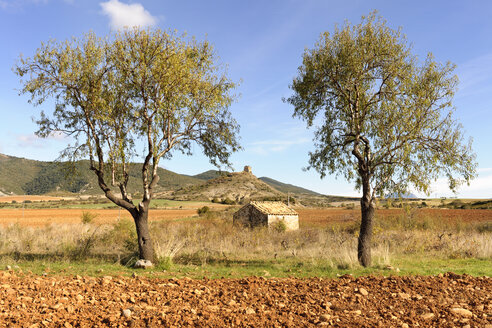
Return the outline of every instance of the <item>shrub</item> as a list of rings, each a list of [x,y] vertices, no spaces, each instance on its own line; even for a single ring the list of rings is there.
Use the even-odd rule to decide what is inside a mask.
[[[287,226],[283,220],[279,220],[281,221],[276,222],[273,227],[275,231],[280,232],[285,232],[287,230]]]
[[[119,221],[113,225],[113,229],[108,232],[104,238],[104,242],[109,245],[113,245],[113,247],[123,246],[124,250],[125,250],[135,255],[138,251],[138,243],[136,229],[134,223],[130,220],[119,220]]]
[[[222,204],[229,205],[235,205],[236,203],[235,201],[230,199],[231,198],[227,198],[223,200],[222,203]]]
[[[211,211],[209,207],[208,206],[204,206],[200,208],[197,211],[197,213],[201,216],[202,216],[210,212]]]
[[[92,223],[95,218],[97,218],[98,215],[87,211],[84,211],[81,217],[82,223],[87,224],[88,224]]]

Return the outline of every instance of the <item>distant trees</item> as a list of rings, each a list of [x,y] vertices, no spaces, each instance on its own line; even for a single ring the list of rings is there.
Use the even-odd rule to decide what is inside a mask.
[[[465,144],[460,124],[453,117],[452,100],[459,80],[453,75],[454,65],[448,63],[444,65],[437,63],[430,53],[421,65],[399,30],[391,30],[383,19],[373,13],[363,19],[360,24],[352,26],[347,22],[341,29],[336,28],[332,34],[325,32],[313,49],[306,50],[297,76],[290,87],[295,93],[285,101],[294,106],[294,116],[306,121],[308,127],[316,126],[315,137],[315,150],[310,153],[309,167],[317,170],[323,178],[327,174],[341,174],[349,181],[355,180],[357,189],[362,189],[361,208],[362,218],[358,242],[358,260],[364,267],[371,264],[370,249],[376,198],[387,193],[405,193],[411,185],[418,191],[429,193],[430,183],[441,175],[446,175],[453,190],[463,183],[467,183],[474,177],[476,165],[470,142]]]
[[[54,41],[42,44],[33,57],[21,58],[15,69],[23,84],[21,93],[30,95],[30,103],[39,104],[52,97],[56,104],[53,114],[49,115],[42,112],[37,122],[39,129],[36,134],[44,138],[58,131],[71,136],[77,141],[65,149],[64,155],[70,159],[89,158],[90,168],[98,178],[98,184],[109,200],[128,211],[134,219],[137,232],[140,258],[154,261],[154,251],[148,227],[148,212],[154,189],[158,182],[157,168],[161,158],[170,158],[174,150],[188,154],[192,152],[191,143],[197,143],[213,164],[228,164],[229,155],[240,148],[237,140],[239,127],[229,112],[229,107],[235,98],[233,91],[237,85],[226,76],[222,67],[216,64],[217,59],[212,47],[208,42],[199,42],[193,39],[187,41],[181,37],[158,30],[142,30],[134,29],[118,33],[110,38],[102,39],[91,33],[80,39],[74,39],[59,43]],[[131,159],[142,154],[144,158],[141,168],[142,198],[138,204],[134,203],[127,190],[129,164]],[[118,186],[120,193],[116,194],[111,190],[110,185]]]

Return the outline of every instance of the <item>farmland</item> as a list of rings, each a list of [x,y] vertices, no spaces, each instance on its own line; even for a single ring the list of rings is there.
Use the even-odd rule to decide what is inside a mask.
[[[0,208],[0,225],[7,226],[11,224],[18,224],[22,226],[42,226],[52,224],[75,224],[81,222],[81,218],[85,212],[90,212],[94,217],[92,224],[112,224],[121,219],[132,219],[127,211],[116,208],[107,203],[97,204],[80,204],[66,203],[61,205],[57,203],[60,208],[24,208],[20,206],[16,208]],[[425,220],[434,225],[478,223],[492,222],[492,209],[483,210],[465,209],[446,209],[424,208],[422,209],[414,209],[406,212],[401,209],[378,209],[377,214],[378,221],[383,221],[405,216],[409,220],[416,222]],[[360,210],[356,209],[328,208],[296,208],[299,215],[301,227],[323,227],[341,224],[351,224],[360,221]],[[154,221],[170,221],[197,216],[197,209],[205,205],[218,210],[228,208],[228,206],[201,202],[177,202],[158,200],[156,206],[161,205],[166,207],[151,209],[149,220]],[[43,206],[39,202],[36,206]],[[238,208],[233,206],[231,210]]]
[[[237,227],[232,224],[232,214],[239,207],[208,203],[157,200],[150,214],[150,226],[159,261],[152,270],[137,271],[131,266],[135,262],[136,236],[131,216],[104,201],[43,200],[10,204],[0,210],[0,266],[0,277],[2,305],[0,312],[0,326],[22,327],[26,325],[89,327],[95,321],[103,327],[132,326],[164,326],[181,325],[240,326],[255,325],[287,327],[334,325],[352,327],[367,325],[410,327],[415,325],[449,327],[472,325],[484,327],[491,325],[492,293],[492,276],[492,210],[443,209],[435,208],[377,209],[373,250],[374,263],[369,269],[359,266],[355,252],[360,214],[359,209],[298,207],[301,230],[291,232]],[[212,209],[201,216],[197,214],[197,209],[206,205]]]

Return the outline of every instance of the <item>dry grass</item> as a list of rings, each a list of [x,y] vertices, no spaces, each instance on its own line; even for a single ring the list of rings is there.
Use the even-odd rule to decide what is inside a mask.
[[[343,269],[357,266],[356,250],[358,227],[358,221],[349,219],[322,226],[305,226],[297,231],[287,232],[275,231],[264,228],[249,229],[232,225],[232,209],[228,211],[213,211],[204,216],[171,221],[163,220],[152,222],[151,227],[157,255],[162,259],[182,264],[204,265],[208,263],[250,261],[264,261],[292,259],[304,262],[315,263],[319,262],[330,263],[334,267]],[[96,223],[82,224],[79,216],[79,223],[69,224],[54,223],[27,227],[20,224],[11,224],[0,228],[0,254],[16,258],[33,258],[37,257],[75,259],[95,257],[104,257],[124,264],[135,258],[136,236],[132,221],[127,218],[102,224],[97,222],[99,217],[93,219]],[[405,256],[431,256],[450,259],[461,258],[479,258],[492,259],[492,230],[490,221],[474,222],[457,222],[450,224],[439,217],[419,216],[414,213],[401,214],[397,216],[377,221],[374,233],[372,254],[376,265],[389,265],[393,259]]]

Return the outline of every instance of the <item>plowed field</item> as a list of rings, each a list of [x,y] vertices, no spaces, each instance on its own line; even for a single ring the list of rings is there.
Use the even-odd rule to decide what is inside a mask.
[[[413,210],[411,215],[415,218],[428,218],[450,222],[454,222],[458,221],[465,222],[481,222],[492,221],[492,209],[432,209],[426,208],[422,209]],[[305,208],[296,210],[299,214],[300,224],[318,226],[322,226],[331,223],[348,223],[360,220],[361,216],[360,210],[334,209]],[[383,219],[389,217],[394,217],[404,214],[403,210],[399,209],[377,209],[376,216]]]
[[[23,226],[41,226],[52,223],[61,224],[67,224],[80,223],[83,211],[86,211],[98,216],[92,222],[96,224],[113,223],[120,218],[131,218],[129,214],[124,210],[112,209],[0,209],[0,225],[6,226],[10,224],[17,223]],[[360,220],[360,210],[305,208],[300,208],[295,210],[298,212],[301,226],[323,226],[334,223],[348,223]],[[439,209],[420,209],[413,213],[414,217],[429,217],[436,220],[441,220],[449,222],[479,222],[492,221],[492,210],[461,210]],[[178,219],[197,215],[196,209],[187,208],[185,209],[150,209],[149,219],[153,221]],[[401,215],[403,213],[401,209],[378,209],[376,215],[382,218]]]
[[[343,276],[337,279],[268,279],[260,278],[204,280],[113,277],[48,277],[0,272],[0,327],[244,327],[312,327],[319,326],[354,327],[492,327],[492,278],[455,275],[451,273],[439,276],[385,277],[368,276],[355,279],[350,276]]]
[[[97,216],[93,220],[93,224],[98,224],[115,223],[120,218],[126,218],[131,219],[130,215],[126,210],[110,209],[46,209],[0,209],[0,225],[18,224],[22,226],[42,226],[53,223],[60,224],[67,224],[82,223],[82,212],[89,212]],[[152,209],[149,218],[151,221],[164,220],[169,220],[189,217],[197,214],[196,209]]]

